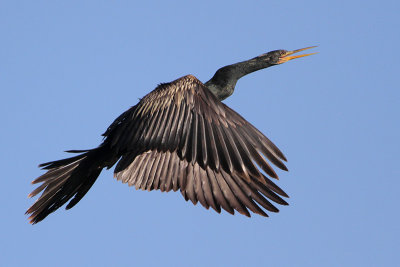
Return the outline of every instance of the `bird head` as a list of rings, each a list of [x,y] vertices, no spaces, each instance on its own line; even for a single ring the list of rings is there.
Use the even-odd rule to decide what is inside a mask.
[[[308,47],[291,51],[283,50],[275,50],[262,55],[259,57],[264,57],[266,61],[267,61],[272,65],[276,65],[284,63],[290,60],[307,56],[312,55],[317,53],[313,53],[298,55],[292,56],[293,54],[309,49],[317,47],[315,46],[310,46],[312,47]]]

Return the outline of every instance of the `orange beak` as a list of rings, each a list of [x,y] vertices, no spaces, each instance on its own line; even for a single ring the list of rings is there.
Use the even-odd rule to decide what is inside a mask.
[[[304,57],[307,56],[316,54],[317,53],[302,54],[304,55],[289,56],[295,53],[296,53],[309,49],[317,47],[315,46],[310,46],[312,47],[308,47],[291,51],[288,51],[282,55],[281,56],[278,61],[277,64],[281,64],[293,59],[298,58]]]

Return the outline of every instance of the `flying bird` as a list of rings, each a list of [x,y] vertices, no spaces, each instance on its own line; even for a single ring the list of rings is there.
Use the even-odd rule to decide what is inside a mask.
[[[314,47],[308,47],[291,51],[277,50],[269,52],[248,60],[220,68],[210,80],[204,84],[191,74],[169,83],[161,84],[132,107],[119,116],[105,131],[103,142],[96,148],[88,150],[71,150],[66,152],[77,153],[76,156],[39,165],[47,172],[33,181],[33,184],[42,183],[28,197],[32,197],[42,192],[40,196],[28,210],[30,223],[34,224],[41,221],[68,201],[66,209],[70,209],[80,201],[92,186],[103,169],[108,169],[116,164],[114,175],[116,179],[142,190],[180,191],[186,201],[191,200],[195,205],[199,202],[206,208],[211,207],[220,214],[221,208],[233,215],[235,211],[250,217],[249,211],[268,217],[266,211],[275,212],[279,211],[270,201],[283,205],[289,205],[282,197],[289,196],[267,177],[278,178],[270,163],[281,169],[288,170],[283,162],[287,160],[280,150],[265,136],[251,124],[221,101],[232,95],[237,81],[242,77],[250,73],[315,53],[292,56],[293,54]]]

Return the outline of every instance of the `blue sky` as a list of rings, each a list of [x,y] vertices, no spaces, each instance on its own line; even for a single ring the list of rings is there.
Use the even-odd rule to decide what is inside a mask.
[[[399,5],[397,1],[352,1],[245,1],[159,1],[0,1],[0,75],[2,127],[0,142],[2,152],[0,262],[2,266],[299,266],[394,266],[399,260],[400,217],[398,213],[400,178],[399,164],[400,134],[399,52]],[[206,82],[219,67],[247,59],[275,49],[296,49],[316,44],[319,54],[251,74],[238,81],[234,95],[225,102],[273,140],[288,158],[289,173],[280,172],[279,184],[290,196],[290,205],[268,219],[255,215],[250,219],[240,215],[219,214],[185,202],[179,193],[141,192],[115,181],[111,171],[104,171],[91,190],[77,206],[67,212],[62,208],[34,227],[28,224],[24,211],[34,202],[26,197],[35,187],[29,183],[43,172],[36,167],[40,163],[65,157],[64,150],[96,147],[101,141],[100,135],[113,120],[161,82],[167,82],[191,73]]]

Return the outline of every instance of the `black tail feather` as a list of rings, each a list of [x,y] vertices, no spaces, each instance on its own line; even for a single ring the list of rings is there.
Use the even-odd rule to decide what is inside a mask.
[[[43,183],[28,196],[32,197],[43,191],[42,195],[38,198],[36,202],[27,210],[26,214],[30,214],[30,223],[34,224],[42,220],[67,202],[72,199],[66,208],[69,209],[76,205],[88,191],[94,183],[104,167],[106,166],[109,155],[103,146],[95,149],[82,151],[83,153],[74,157],[56,161],[44,163],[38,166],[49,171],[36,179],[32,183],[34,184],[42,182]]]

